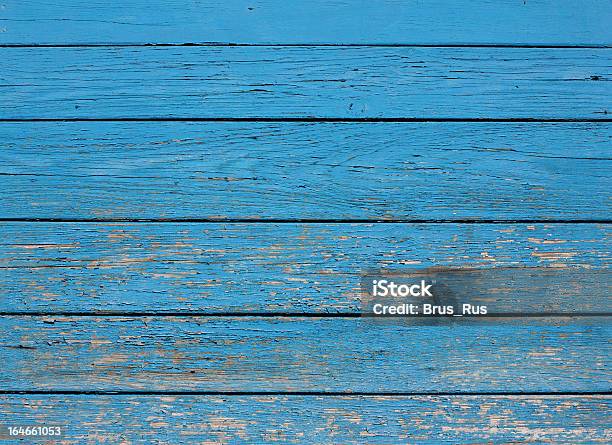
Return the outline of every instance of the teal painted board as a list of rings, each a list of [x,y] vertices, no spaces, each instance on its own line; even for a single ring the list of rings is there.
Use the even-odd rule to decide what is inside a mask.
[[[415,443],[431,445],[447,444],[502,443],[608,444],[612,439],[610,428],[611,396],[447,396],[375,397],[353,396],[331,397],[309,396],[138,396],[131,395],[79,396],[58,395],[54,396],[0,396],[0,408],[5,414],[3,422],[7,424],[31,424],[64,425],[61,444],[100,443],[146,443],[167,444],[190,443],[239,444],[301,443],[322,444],[366,444]],[[1,431],[0,440],[10,440],[5,431]]]
[[[612,20],[610,4],[607,0],[585,0],[578,2],[567,0],[488,0],[368,1],[362,0],[334,1],[314,0],[294,2],[275,0],[236,1],[232,0],[166,0],[118,2],[65,0],[50,2],[26,2],[7,0],[0,11],[0,43],[54,44],[103,43],[175,43],[198,42],[277,43],[392,43],[404,43],[581,44],[611,44],[612,40],[609,24]]]
[[[138,118],[155,117],[224,118],[290,117],[369,118],[525,118],[592,119],[607,118],[611,102],[610,49],[444,48],[368,47],[223,47],[0,48],[4,100],[0,104],[0,118]]]
[[[0,439],[6,439],[5,421],[65,425],[64,443],[104,442],[137,443],[463,443],[488,442],[609,443],[612,334],[610,322],[610,132],[610,3],[602,1],[396,1],[280,2],[276,0],[101,3],[97,0],[85,5],[69,0],[27,6],[12,0],[0,7],[0,187],[3,191],[0,225]],[[364,304],[359,275],[376,268],[401,271],[434,267],[476,277],[471,303],[488,303],[500,317],[408,321],[358,316]]]
[[[0,123],[0,188],[11,192],[3,195],[0,218],[91,218],[318,219],[608,219],[611,213],[612,149],[610,123],[509,123],[457,122],[393,123],[197,122],[81,122],[27,123]]]
[[[0,389],[6,391],[135,391],[215,391],[228,392],[259,391],[284,392],[314,391],[386,393],[453,392],[609,392],[611,388],[612,325],[603,317],[579,318],[505,319],[490,323],[456,323],[441,325],[412,325],[399,321],[368,318],[308,317],[129,317],[5,316],[0,319],[0,329],[5,333],[0,342]]]
[[[470,302],[487,304],[494,313],[612,312],[610,262],[612,257],[610,225],[580,224],[313,224],[146,223],[96,224],[73,223],[1,223],[3,237],[0,246],[0,312],[92,312],[101,311],[162,313],[166,312],[243,313],[358,313],[363,305],[359,278],[369,270],[405,271],[435,267],[480,269],[483,285],[476,284]]]

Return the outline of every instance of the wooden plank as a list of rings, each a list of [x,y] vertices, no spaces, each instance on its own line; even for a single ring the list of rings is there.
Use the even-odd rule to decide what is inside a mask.
[[[567,392],[577,391],[604,392],[610,390],[611,382],[609,370],[612,353],[612,330],[607,320],[591,319],[550,318],[539,320],[516,320],[476,325],[469,324],[412,326],[401,323],[387,323],[380,319],[291,317],[64,317],[5,316],[0,319],[3,336],[0,349],[0,388],[9,391],[29,390],[80,391],[100,390],[185,391],[360,391],[375,393],[450,392]]]
[[[97,47],[88,48],[1,48],[3,96],[0,106],[0,118],[100,118],[145,117],[322,117],[345,118],[382,117],[397,118],[603,118],[610,108],[610,51],[604,49],[447,48],[361,47]]]
[[[612,433],[610,427],[611,396],[450,396],[374,397],[352,396],[335,397],[241,396],[59,396],[0,396],[4,425],[64,425],[64,434],[59,443],[72,444],[94,440],[100,443],[183,443],[248,444],[259,443],[380,444],[399,443],[442,444],[477,443],[567,443],[578,444],[611,443]],[[0,439],[11,439],[3,430]]]
[[[475,294],[470,299],[489,305],[495,313],[611,312],[610,271],[610,225],[534,224],[290,224],[168,223],[162,224],[2,223],[3,240],[0,246],[0,312],[130,311],[155,312],[199,312],[212,313],[241,312],[358,313],[361,307],[360,276],[370,270],[402,271],[435,267],[483,269],[482,284],[475,283]]]
[[[600,44],[612,42],[609,25],[612,17],[607,0],[568,1],[462,0],[397,1],[391,0],[372,2],[355,0],[339,2],[315,0],[293,4],[277,0],[230,1],[226,0],[208,0],[204,2],[169,0],[114,2],[92,1],[85,4],[76,0],[35,3],[7,0],[0,12],[0,43],[173,43],[196,42],[291,43],[476,43]]]
[[[11,192],[3,195],[0,218],[154,218],[405,219],[607,219],[612,210],[609,184],[612,170],[609,123],[469,123],[461,122],[391,123],[119,122],[59,122],[51,123],[0,123],[3,148],[0,152],[0,187]]]

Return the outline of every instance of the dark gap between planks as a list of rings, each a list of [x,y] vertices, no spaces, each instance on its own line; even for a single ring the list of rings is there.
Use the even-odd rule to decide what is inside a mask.
[[[0,218],[0,222],[11,223],[91,223],[95,224],[104,223],[190,223],[213,224],[374,224],[498,224],[612,224],[612,219],[479,219],[316,219],[306,218],[284,219],[273,218],[263,219],[235,218],[218,219],[210,218],[81,218]]]
[[[409,43],[243,43],[221,42],[184,42],[182,43],[83,43],[61,44],[17,44],[0,44],[0,48],[70,48],[123,47],[381,47],[385,48],[392,47],[441,48],[515,48],[538,49],[612,49],[612,45],[606,44],[516,44],[508,43],[504,44],[436,43],[427,44]]]
[[[231,317],[292,318],[421,318],[425,319],[430,318],[438,320],[455,319],[450,316],[441,317],[423,316],[388,315],[378,316],[353,312],[312,313],[306,312],[235,312],[175,311],[59,311],[52,312],[45,311],[1,311],[0,316],[39,317],[51,317],[55,316],[78,317],[164,317],[172,318],[177,317],[183,318],[198,317]],[[591,317],[612,317],[612,312],[575,312],[523,313],[516,312],[512,313],[493,313],[485,315],[463,315],[464,319],[476,319],[488,320],[498,318],[568,318]]]
[[[270,122],[274,123],[278,122],[329,123],[401,123],[453,122],[494,123],[612,123],[612,118],[472,118],[468,117],[458,118],[376,117],[351,118],[347,117],[206,117],[202,118],[196,117],[116,117],[94,118],[79,118],[65,117],[63,118],[0,118],[0,123],[72,122]]]
[[[420,396],[589,396],[600,395],[607,396],[612,395],[610,391],[603,392],[573,391],[556,392],[552,391],[532,392],[510,391],[484,392],[386,392],[358,392],[336,391],[166,391],[104,390],[20,390],[16,391],[6,390],[0,390],[0,395],[157,395],[188,396],[192,395],[213,396],[217,395],[226,396],[328,396],[332,397],[343,396],[369,396],[373,397],[384,396],[397,396],[401,397]]]

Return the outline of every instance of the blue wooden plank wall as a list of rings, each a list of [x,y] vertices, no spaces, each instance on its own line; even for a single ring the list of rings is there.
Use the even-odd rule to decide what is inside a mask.
[[[611,443],[611,192],[612,3],[608,0],[559,0],[205,1],[177,0],[10,2],[0,4],[0,191],[0,438],[3,443],[240,444],[398,444]],[[365,318],[361,276],[371,270],[399,273],[414,269],[457,272],[472,280],[472,301],[490,306],[493,314],[483,319],[426,323]],[[61,427],[61,436],[34,437],[10,433],[10,427]]]
[[[86,8],[80,0],[59,0],[51,2],[21,2],[17,0],[6,0],[0,13],[1,43],[20,44],[71,44],[130,43],[173,44],[214,42],[248,44],[431,44],[582,45],[604,46],[612,44],[612,32],[609,25],[612,17],[609,0],[465,0],[452,1],[448,0],[382,0],[374,2],[366,0],[327,1],[321,0],[290,2],[279,0],[133,0],[129,2],[88,1]]]

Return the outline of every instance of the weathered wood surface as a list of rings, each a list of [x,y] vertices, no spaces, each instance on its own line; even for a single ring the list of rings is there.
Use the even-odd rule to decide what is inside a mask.
[[[0,43],[174,43],[197,42],[282,43],[472,43],[599,44],[612,43],[609,24],[612,19],[609,2],[605,0],[561,1],[484,0],[386,1],[336,1],[314,0],[298,2],[275,0],[232,1],[228,0],[188,1],[168,0],[117,2],[91,1],[85,4],[77,0],[65,0],[50,2],[24,2],[9,0],[4,2],[0,11]]]
[[[31,4],[11,0],[0,6],[0,44],[17,44],[21,48],[0,48],[0,120],[136,118],[141,122],[0,122],[0,186],[3,191],[0,218],[87,220],[189,219],[426,220],[508,220],[503,224],[399,224],[122,222],[31,223],[2,221],[0,248],[0,424],[67,425],[62,443],[106,442],[126,443],[506,443],[510,442],[611,443],[610,411],[612,328],[603,313],[610,313],[610,224],[546,224],[544,220],[608,221],[610,213],[610,122],[518,123],[492,120],[606,120],[610,109],[610,55],[612,10],[608,1],[396,1],[366,2],[193,1],[76,2],[72,0]],[[359,288],[360,274],[372,269],[402,270],[429,267],[476,268],[496,284],[470,299],[504,312],[583,314],[422,323],[356,317],[364,300]],[[162,122],[176,117],[212,119],[351,118],[484,119],[490,122],[365,123],[233,122]],[[240,42],[256,46],[144,46],[144,44]],[[534,280],[516,280],[515,271],[532,275]]]
[[[208,313],[241,312],[357,313],[361,307],[360,276],[370,269],[402,271],[437,267],[489,269],[472,300],[491,305],[491,312],[610,312],[610,225],[536,224],[344,224],[124,223],[103,224],[63,223],[1,223],[3,240],[0,246],[0,312],[106,311],[187,312],[199,311]],[[528,268],[529,276],[519,268]]]
[[[98,47],[94,48],[0,48],[2,64],[3,99],[0,103],[0,118],[72,118],[171,117],[322,117],[345,118],[351,117],[480,118],[605,118],[610,106],[610,50],[603,49],[341,47]]]
[[[11,193],[3,193],[0,218],[170,218],[329,219],[516,219],[606,219],[612,213],[610,187],[612,164],[609,123],[466,123],[462,122],[388,123],[125,122],[82,122],[28,123],[0,123],[0,186]]]
[[[517,320],[481,325],[429,325],[414,326],[371,319],[294,317],[52,317],[7,316],[0,318],[0,329],[5,333],[0,344],[0,387],[4,390],[106,390],[269,391],[410,392],[521,391],[534,392],[611,391],[610,369],[612,352],[612,326],[597,319],[550,318],[534,321]]]
[[[237,444],[302,443],[331,444],[364,444],[417,443],[421,444],[536,443],[606,444],[612,441],[610,422],[611,397],[607,396],[454,396],[371,397],[355,396],[331,397],[307,396],[96,396],[0,396],[0,406],[4,414],[2,424],[64,425],[65,434],[58,443],[65,444],[90,443],[145,443],[168,444],[186,443]],[[0,439],[10,439],[2,430]]]

